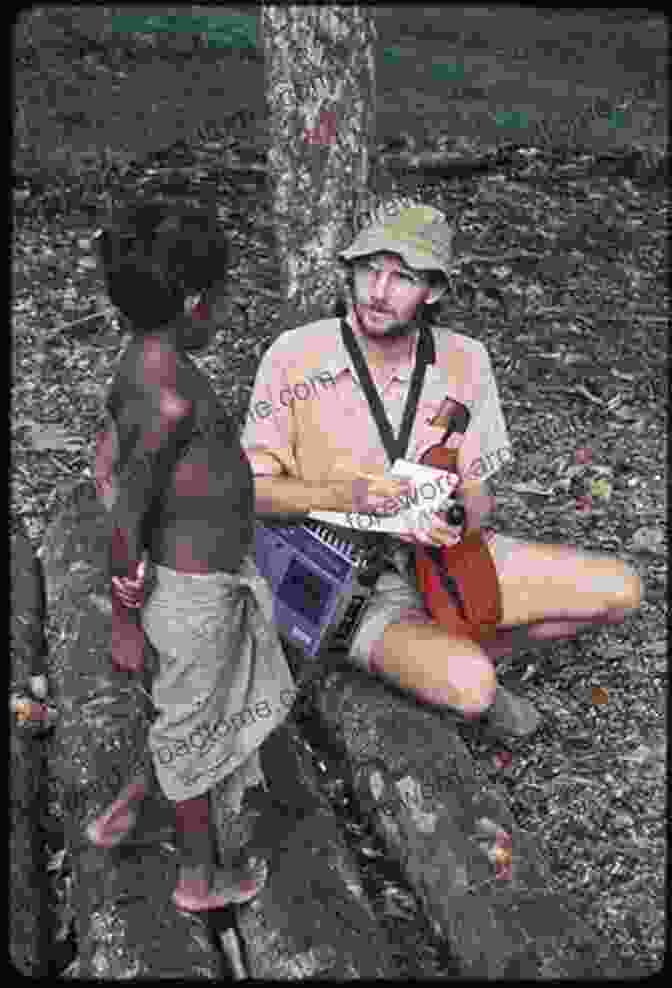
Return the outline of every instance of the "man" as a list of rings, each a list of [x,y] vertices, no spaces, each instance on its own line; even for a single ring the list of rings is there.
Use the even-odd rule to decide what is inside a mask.
[[[493,735],[505,740],[532,734],[540,720],[532,705],[497,686],[494,662],[517,646],[572,635],[599,624],[621,622],[638,608],[642,592],[640,577],[619,559],[564,546],[521,541],[484,527],[493,504],[487,481],[512,455],[488,353],[479,341],[448,330],[433,330],[436,362],[427,369],[405,458],[418,463],[425,452],[441,441],[452,449],[460,482],[457,494],[467,514],[463,531],[480,529],[497,576],[500,618],[494,636],[482,638],[453,633],[429,615],[412,571],[413,545],[396,541],[349,651],[350,658],[428,702],[453,708],[467,718],[484,717]],[[311,510],[384,513],[406,487],[388,474],[390,464],[370,406],[341,335],[340,320],[332,317],[286,332],[263,355],[250,405],[257,413],[247,421],[242,440],[254,473],[257,514],[304,514]],[[422,316],[446,291],[452,259],[452,229],[441,212],[418,204],[390,211],[361,232],[349,249],[338,255],[348,268],[350,296],[345,321],[352,330],[392,428],[398,432],[415,362]],[[408,533],[429,545],[453,546],[460,535],[436,515],[430,531]],[[332,382],[312,392],[308,400],[299,400],[298,381]],[[450,431],[451,412],[460,405],[469,411],[461,425]],[[479,596],[478,582],[467,591]]]

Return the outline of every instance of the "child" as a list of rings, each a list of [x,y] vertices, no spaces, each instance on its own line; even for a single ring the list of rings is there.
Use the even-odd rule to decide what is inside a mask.
[[[113,664],[134,673],[142,670],[145,633],[157,653],[159,666],[153,685],[153,700],[159,714],[149,730],[148,742],[159,784],[176,809],[176,829],[181,859],[179,880],[172,897],[179,908],[191,911],[214,909],[253,898],[264,882],[266,863],[231,859],[216,866],[212,789],[229,817],[235,819],[246,786],[264,782],[257,750],[264,739],[286,717],[288,705],[277,702],[294,684],[273,624],[272,599],[251,558],[254,515],[253,475],[233,424],[210,384],[187,354],[210,344],[216,329],[216,309],[227,261],[227,245],[213,213],[147,201],[127,208],[98,238],[109,297],[127,320],[133,337],[121,359],[107,399],[108,428],[99,441],[95,473],[99,494],[112,515]],[[145,782],[135,780],[89,829],[89,837],[100,847],[116,846],[129,832],[137,819],[137,805],[146,793]],[[142,606],[142,584],[150,593]]]

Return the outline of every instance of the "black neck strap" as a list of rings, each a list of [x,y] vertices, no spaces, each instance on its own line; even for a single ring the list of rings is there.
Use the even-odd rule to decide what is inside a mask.
[[[363,389],[390,463],[405,456],[428,364],[434,364],[436,359],[435,345],[431,329],[425,323],[421,324],[416,352],[416,358],[399,434],[396,440],[377,389],[374,384],[362,351],[357,342],[352,329],[345,319],[341,319],[342,339],[354,366],[360,383]]]

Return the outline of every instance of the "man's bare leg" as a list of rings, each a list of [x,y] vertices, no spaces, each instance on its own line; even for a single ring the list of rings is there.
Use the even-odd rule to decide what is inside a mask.
[[[452,637],[435,622],[399,621],[388,625],[379,641],[374,644],[371,654],[371,669],[379,669],[401,687],[410,690],[422,700],[454,708],[467,717],[477,717],[493,703],[496,686],[494,667],[481,648],[473,642]]]
[[[521,625],[537,625],[532,637],[542,639],[548,636],[548,629],[542,629],[541,624],[560,622],[571,625],[578,625],[620,621],[638,609],[642,598],[642,582],[636,571],[626,563],[613,556],[581,551],[568,546],[520,541],[508,555],[498,572],[502,605],[502,628],[509,628]]]
[[[562,638],[569,638],[602,625],[620,623],[636,611],[641,601],[642,585],[640,577],[630,566],[612,556],[583,552],[568,546],[520,542],[509,554],[498,572],[502,600],[503,620],[494,638],[482,644],[484,652],[494,661],[518,649],[523,649]]]

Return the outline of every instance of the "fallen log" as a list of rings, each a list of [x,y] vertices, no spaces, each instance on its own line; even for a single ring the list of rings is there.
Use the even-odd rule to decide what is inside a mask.
[[[382,680],[338,660],[314,683],[314,703],[336,744],[344,745],[360,810],[368,816],[390,852],[398,860],[422,904],[435,932],[447,941],[465,976],[492,978],[582,977],[618,974],[621,965],[573,909],[570,899],[553,890],[539,837],[520,830],[507,806],[504,794],[487,779],[459,736],[453,715],[419,703]]]
[[[43,837],[39,825],[46,799],[44,744],[39,729],[15,709],[10,714],[10,826],[9,842],[10,878],[9,923],[10,957],[21,975],[35,977],[45,974],[48,964],[49,940],[47,863]],[[30,695],[29,684],[33,677],[44,677],[46,666],[44,632],[44,595],[42,570],[25,530],[19,521],[15,519],[11,536],[10,565],[11,622],[10,627],[10,695],[21,697]]]

